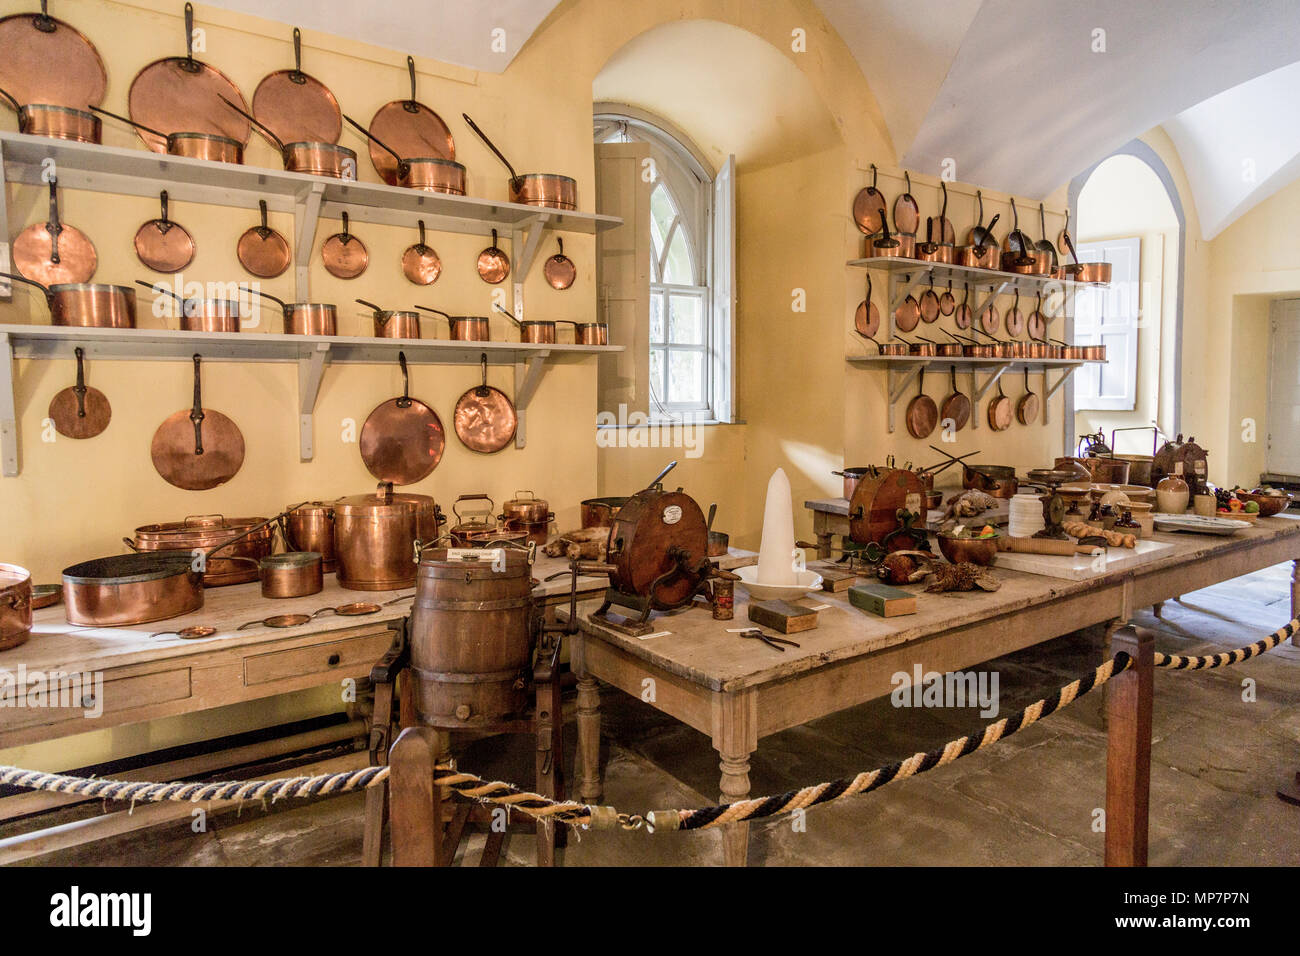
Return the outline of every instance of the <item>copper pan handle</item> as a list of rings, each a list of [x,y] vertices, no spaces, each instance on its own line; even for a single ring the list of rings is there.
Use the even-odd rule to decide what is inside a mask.
[[[232,110],[246,119],[271,139],[283,155],[286,151],[286,145],[272,130],[254,116],[228,99],[224,95],[218,94],[219,98]]]
[[[289,304],[273,295],[266,293],[247,285],[241,284],[239,287],[241,291],[255,294],[261,297],[269,299],[279,305],[286,314],[288,313],[290,308]]]
[[[136,546],[132,539],[124,536],[121,540],[132,552],[138,553],[142,553],[140,548]]]
[[[298,27],[294,27],[292,39],[294,50],[295,67],[290,76],[291,81],[298,85],[305,85],[306,78],[301,69],[301,61],[302,57],[301,48],[301,32]]]
[[[137,122],[126,117],[103,109],[92,105],[87,108],[93,112],[104,115],[151,134],[169,140],[171,135],[156,129]]]
[[[76,384],[74,388],[78,405],[78,417],[84,419],[86,415],[85,406],[85,396],[87,392],[84,373],[84,349],[78,345],[74,350],[77,367]]]
[[[390,154],[397,160],[399,168],[399,177],[405,174],[404,171],[409,169],[409,164],[397,153],[393,149],[377,138],[371,133],[369,129],[363,126],[355,120],[343,113],[343,118],[350,124],[383,149]]]
[[[21,112],[22,106],[12,95],[2,88],[0,88],[0,97],[7,101],[11,105],[15,112]]]
[[[194,373],[193,405],[190,416],[194,427],[195,441],[195,456],[204,454],[202,442],[202,422],[204,418],[201,399],[201,356],[197,353],[193,355]]]
[[[55,264],[59,264],[61,260],[59,252],[59,239],[62,229],[59,217],[57,189],[57,177],[51,179],[49,184],[50,200],[50,208],[47,228],[51,237],[51,246],[50,261]]]
[[[412,56],[408,55],[406,64],[407,66],[410,84],[410,98],[404,105],[404,109],[411,114],[418,113],[419,107],[416,97],[417,88],[416,85],[416,74],[414,61]]]
[[[462,117],[469,126],[489,148],[506,167],[510,173],[512,182],[517,182],[520,178],[513,167],[503,154],[497,147],[468,115],[469,114],[463,112]]]

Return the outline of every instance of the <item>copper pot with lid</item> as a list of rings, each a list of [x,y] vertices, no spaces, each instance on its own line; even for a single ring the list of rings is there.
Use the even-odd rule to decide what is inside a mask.
[[[300,552],[314,552],[321,555],[323,572],[330,573],[337,568],[335,543],[334,503],[312,500],[288,511],[281,523],[282,536],[288,550]]]
[[[540,546],[545,544],[549,535],[549,526],[556,516],[550,512],[548,501],[536,498],[531,491],[516,491],[516,497],[505,502],[502,513],[498,516],[505,530],[511,532],[526,532],[527,540]]]
[[[416,576],[416,546],[419,539],[417,503],[409,496],[395,494],[391,483],[381,483],[377,492],[341,498],[334,503],[335,540],[338,582],[342,587],[353,590],[393,590],[414,585]]]
[[[32,585],[30,573],[20,566],[11,564],[0,564],[0,651],[5,651],[25,643],[29,639],[32,623]]]
[[[274,526],[263,517],[228,518],[218,514],[187,517],[181,521],[148,524],[135,529],[134,540],[123,537],[124,544],[136,553],[173,552],[183,555],[210,551],[232,542],[222,553],[207,560],[203,576],[204,587],[215,587],[245,583],[259,578],[256,562],[271,554],[274,544]]]

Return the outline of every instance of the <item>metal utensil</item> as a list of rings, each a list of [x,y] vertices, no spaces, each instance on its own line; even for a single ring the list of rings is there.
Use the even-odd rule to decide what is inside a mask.
[[[517,413],[512,401],[503,392],[487,384],[487,354],[481,353],[482,383],[469,389],[457,401],[454,412],[454,426],[457,435],[466,447],[482,453],[493,453],[506,447],[513,438],[518,424]]]
[[[13,242],[12,251],[13,264],[21,275],[47,286],[89,282],[96,270],[98,261],[96,249],[90,239],[78,229],[60,221],[56,177],[49,181],[49,217],[44,223],[35,223],[25,228]]]
[[[562,238],[557,237],[558,252],[547,259],[543,269],[544,275],[551,287],[557,290],[565,290],[571,287],[576,278],[576,265],[564,254]]]
[[[258,200],[261,219],[260,225],[251,227],[243,233],[237,243],[237,258],[248,272],[262,278],[274,278],[284,273],[290,265],[292,256],[288,241],[277,231],[268,225],[268,206],[266,200]]]
[[[432,285],[439,278],[441,271],[441,261],[436,251],[426,244],[425,220],[418,220],[419,239],[417,243],[407,247],[403,253],[401,261],[403,274],[410,283],[422,286]]]
[[[134,247],[139,261],[153,271],[168,274],[173,274],[182,270],[192,262],[196,251],[195,243],[191,235],[184,227],[168,218],[168,192],[164,189],[160,194],[161,215],[141,225],[134,238]]]
[[[108,425],[111,418],[111,407],[104,393],[85,384],[84,365],[84,350],[79,345],[74,351],[77,365],[76,384],[59,391],[50,402],[48,416],[59,434],[75,439],[87,439],[102,433]]]
[[[201,355],[193,355],[194,375],[193,407],[175,412],[160,425],[152,438],[151,455],[156,471],[170,484],[188,490],[207,490],[226,482],[238,472],[243,463],[245,449],[243,437],[237,425],[223,413],[203,407],[201,389]]]
[[[364,273],[369,263],[369,254],[363,242],[351,233],[348,212],[341,212],[342,230],[326,239],[322,247],[322,258],[325,268],[330,274],[342,279],[353,279]]]
[[[439,464],[445,448],[445,432],[440,418],[432,408],[409,395],[409,373],[404,352],[399,352],[399,363],[403,379],[402,396],[384,401],[370,413],[362,427],[359,440],[360,452],[368,471],[378,479],[398,485],[413,484],[428,476]]]
[[[497,246],[498,235],[497,230],[492,229],[492,244],[479,254],[476,267],[479,275],[484,281],[490,284],[498,284],[508,277],[510,270],[510,261],[506,253]]]

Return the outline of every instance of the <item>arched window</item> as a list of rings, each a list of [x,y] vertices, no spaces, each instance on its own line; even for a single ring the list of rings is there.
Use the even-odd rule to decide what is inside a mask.
[[[731,395],[731,308],[718,303],[716,293],[724,286],[729,297],[733,219],[729,208],[719,211],[715,195],[717,184],[695,149],[663,124],[641,114],[597,111],[594,120],[594,143],[641,143],[648,146],[650,163],[644,174],[650,184],[649,217],[649,394],[652,417],[667,419],[697,418],[729,420]],[[719,242],[719,230],[727,229],[726,242]]]

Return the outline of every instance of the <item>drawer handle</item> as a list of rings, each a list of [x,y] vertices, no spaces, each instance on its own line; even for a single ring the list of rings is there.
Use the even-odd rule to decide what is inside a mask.
[[[82,699],[82,707],[85,709],[94,709],[96,702],[96,698],[92,695],[85,695]]]
[[[330,655],[327,661],[329,666],[337,666],[340,662],[341,659],[339,653],[335,653]]]

